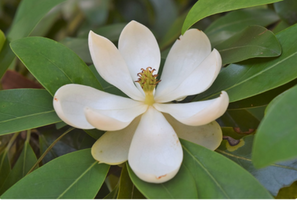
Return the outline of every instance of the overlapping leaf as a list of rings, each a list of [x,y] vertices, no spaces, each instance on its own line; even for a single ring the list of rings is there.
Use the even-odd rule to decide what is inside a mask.
[[[268,165],[276,162],[290,159],[297,158],[297,149],[296,145],[297,137],[297,125],[296,121],[297,115],[297,85],[289,90],[283,93],[277,97],[271,102],[267,108],[266,114],[263,120],[260,125],[255,138],[255,142],[253,148],[253,152],[252,156],[253,162],[257,167],[264,167]]]
[[[201,94],[197,95],[196,100],[212,98],[219,95],[222,90],[225,90],[228,94],[231,102],[238,101],[264,92],[285,84],[297,78],[297,73],[295,65],[297,61],[297,47],[295,44],[297,40],[297,25],[295,25],[281,32],[276,35],[282,47],[282,55],[276,58],[263,58],[255,59],[239,64],[232,64],[222,70],[213,84],[208,90]]]
[[[94,198],[102,184],[108,171],[109,167],[104,164],[100,164],[91,157],[90,149],[85,149],[62,156],[50,162],[29,174],[4,193],[1,197],[6,199],[11,198],[17,199],[18,198],[27,198],[32,199],[37,198],[39,199],[44,198],[48,199],[57,198],[75,199],[80,198]]]
[[[252,152],[251,150],[253,145],[254,137],[255,136],[251,135],[243,138],[244,145],[236,150],[232,151],[231,149],[226,148],[226,140],[223,141],[221,145],[217,151],[237,163],[256,177],[261,184],[266,187],[269,192],[273,195],[276,196],[279,190],[284,186],[288,186],[297,179],[297,160],[285,162],[269,165],[268,167],[261,169],[256,169],[252,162],[251,156]],[[258,132],[256,135],[257,136]]]
[[[30,129],[55,123],[61,121],[55,112],[52,103],[53,100],[51,96],[46,90],[38,89],[15,89],[9,90],[0,91],[0,105],[1,109],[0,114],[0,135]]]
[[[182,28],[182,35],[188,29],[195,23],[200,20],[208,16],[215,14],[238,9],[251,7],[261,5],[277,2],[282,0],[253,0],[245,1],[231,0],[227,1],[207,0],[199,0],[191,9],[188,14],[185,20],[184,24]]]

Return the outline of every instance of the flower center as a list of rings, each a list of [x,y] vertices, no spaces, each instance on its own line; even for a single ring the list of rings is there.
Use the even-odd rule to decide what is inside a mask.
[[[144,103],[145,103],[148,105],[152,105],[155,103],[154,99],[153,92],[156,86],[160,81],[161,80],[157,80],[157,78],[158,74],[152,74],[157,70],[150,68],[152,67],[148,67],[145,69],[141,68],[141,72],[136,75],[139,77],[137,81],[134,82],[138,82],[141,86],[145,94],[145,99]]]

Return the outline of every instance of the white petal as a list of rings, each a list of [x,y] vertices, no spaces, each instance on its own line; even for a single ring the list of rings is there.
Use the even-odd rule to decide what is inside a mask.
[[[131,22],[127,24],[121,33],[119,40],[118,48],[126,62],[133,80],[135,81],[138,80],[137,73],[141,72],[141,68],[145,69],[150,66],[158,72],[159,67],[160,63],[160,52],[158,44],[153,34],[148,28],[141,24],[135,21],[131,21]]]
[[[128,159],[130,165],[135,174],[141,179],[147,182],[157,183],[161,183],[169,180],[175,176],[179,169],[183,158],[183,154],[181,145],[177,136],[174,130],[171,126],[167,121],[163,115],[152,107],[149,107],[148,111],[142,115],[140,122],[136,130],[130,147]]]
[[[133,135],[134,135],[136,129],[140,120],[140,117],[138,117],[133,120],[130,125],[123,129],[118,131],[109,131],[107,132],[96,141],[92,147],[91,151],[93,158],[101,163],[106,163],[111,165],[115,165],[120,164],[128,160],[128,154]]]
[[[223,115],[227,109],[229,103],[229,99],[228,94],[224,91],[223,90],[220,96],[220,97],[210,100],[195,102],[188,103],[168,104],[154,104],[154,107],[158,110],[162,112],[167,113],[169,114],[182,123],[187,125],[196,126],[204,125],[209,123],[213,121]]]
[[[222,139],[222,132],[221,128],[218,123],[214,121],[208,124],[200,126],[189,126],[181,123],[168,114],[163,114],[174,129],[178,136],[178,137],[189,141],[205,147],[211,150],[214,150],[218,148],[221,143]]]
[[[127,125],[136,117],[145,111],[147,107],[145,104],[126,98],[114,95],[95,89],[91,87],[82,85],[74,84],[69,84],[63,86],[56,91],[53,102],[54,108],[59,117],[65,122],[70,125],[77,128],[86,129],[92,129],[98,125],[94,126],[89,123],[86,118],[84,113],[85,108],[89,107],[93,109],[102,111],[102,115],[104,115],[108,118],[120,120],[125,114],[122,112],[126,112],[128,117],[130,121]],[[121,113],[120,117],[115,117],[117,110]],[[135,115],[133,119],[131,119],[131,115]],[[118,126],[116,123],[113,128]]]
[[[171,91],[172,90],[166,90],[162,92],[164,93],[157,93],[155,97],[155,101],[158,102],[167,102],[181,98],[186,96],[200,93],[208,89],[212,84],[216,78],[220,71],[222,63],[222,61],[221,57],[219,53],[215,48],[210,55],[197,67],[194,70],[185,80],[181,82],[179,86],[175,89]],[[158,87],[157,90],[158,92]]]
[[[190,29],[183,35],[178,39],[172,47],[167,57],[162,74],[160,79],[161,81],[158,85],[156,92],[157,97],[166,91],[172,91],[180,85],[182,81],[184,81],[199,65],[211,52],[211,45],[209,40],[207,36],[203,32],[196,29]]]
[[[89,36],[89,48],[92,59],[95,66],[99,74],[108,82],[118,88],[126,94],[133,99],[138,100],[144,100],[144,95],[138,90],[133,81],[128,68],[126,64],[124,59],[117,48],[116,48],[112,42],[105,38],[90,31]]]

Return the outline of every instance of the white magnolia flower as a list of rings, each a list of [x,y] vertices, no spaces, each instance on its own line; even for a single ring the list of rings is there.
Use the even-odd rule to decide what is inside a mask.
[[[160,183],[169,180],[175,176],[181,165],[183,158],[182,148],[178,137],[194,142],[213,150],[218,147],[222,139],[222,133],[219,125],[214,121],[226,111],[229,101],[227,93],[223,91],[218,98],[205,101],[186,103],[169,103],[174,100],[180,100],[187,96],[203,92],[211,86],[221,69],[221,56],[215,48],[212,52],[209,40],[204,33],[196,29],[189,30],[175,42],[168,55],[159,84],[155,89],[157,83],[156,76],[160,63],[160,51],[156,39],[148,28],[132,20],[123,30],[119,39],[118,50],[111,41],[92,32],[89,33],[89,47],[92,59],[99,74],[108,82],[123,91],[129,98],[113,95],[84,85],[70,84],[63,86],[57,90],[54,100],[54,108],[60,118],[69,125],[82,129],[98,129],[108,131],[92,146],[92,156],[100,162],[115,165],[128,161],[132,169],[139,178],[147,182]]]

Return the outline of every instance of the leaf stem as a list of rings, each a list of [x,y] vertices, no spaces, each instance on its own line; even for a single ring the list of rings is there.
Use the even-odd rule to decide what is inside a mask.
[[[75,129],[76,128],[71,127],[73,128],[70,128],[58,137],[45,151],[39,158],[32,168],[30,169],[26,175],[27,175],[33,171],[36,167],[42,160],[46,155],[53,147],[61,138],[71,131]]]

